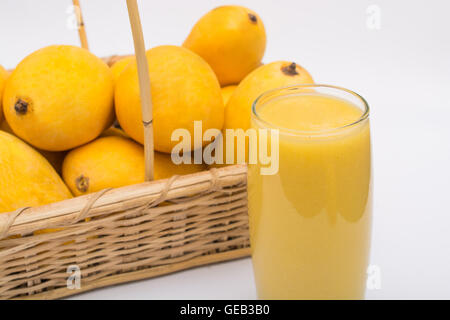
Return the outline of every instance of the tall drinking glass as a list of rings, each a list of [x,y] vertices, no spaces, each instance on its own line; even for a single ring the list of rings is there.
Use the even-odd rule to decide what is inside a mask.
[[[262,174],[261,169],[267,166],[258,160],[256,164],[250,164],[248,180],[250,229],[253,265],[258,295],[260,299],[364,299],[370,242],[372,178],[371,169],[371,149],[368,105],[362,97],[352,91],[328,85],[301,85],[278,89],[265,93],[257,99],[252,107],[252,128],[279,131],[279,142],[277,147],[274,139],[267,140],[272,154],[278,149],[279,155],[278,171],[273,174]]]

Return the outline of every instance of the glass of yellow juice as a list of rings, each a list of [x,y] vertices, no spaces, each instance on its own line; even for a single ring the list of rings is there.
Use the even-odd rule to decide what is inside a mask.
[[[271,153],[278,152],[278,171],[263,175],[261,169],[267,165],[258,160],[249,166],[248,180],[250,231],[253,267],[259,299],[364,299],[370,244],[372,201],[371,149],[368,105],[362,97],[349,90],[329,85],[300,85],[270,91],[259,97],[252,106],[251,128],[259,132],[263,129],[278,132],[277,146],[273,139],[266,140]]]

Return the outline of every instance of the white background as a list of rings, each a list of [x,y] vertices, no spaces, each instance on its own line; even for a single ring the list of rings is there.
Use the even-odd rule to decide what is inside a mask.
[[[448,204],[450,195],[450,2],[446,0],[344,0],[340,1],[326,0],[277,0],[233,0],[231,4],[238,3],[254,10],[261,16],[266,26],[268,42],[264,63],[279,60],[294,60],[309,70],[317,82],[338,85],[354,90],[364,96],[371,106],[371,117],[374,159],[375,191],[373,237],[371,264],[379,266],[381,273],[381,290],[368,290],[367,299],[450,298],[450,212]],[[217,299],[256,299],[250,258],[199,268],[154,279],[98,290],[80,295],[75,298]],[[69,0],[0,0],[0,64],[11,68],[28,54],[43,46],[57,43],[78,44],[77,31],[67,28]],[[190,1],[174,0],[155,1],[141,0],[140,5],[147,48],[162,44],[181,44],[193,24],[200,16],[216,6],[230,3],[231,1],[194,0]],[[124,0],[81,0],[91,51],[100,56],[133,53],[132,39]],[[367,7],[377,4],[381,14],[381,29],[374,30],[367,27]]]

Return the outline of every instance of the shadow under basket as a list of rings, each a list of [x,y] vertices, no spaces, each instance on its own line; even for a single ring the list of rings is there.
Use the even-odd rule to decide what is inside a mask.
[[[0,299],[55,299],[106,286],[162,275],[197,266],[249,256],[249,243],[247,203],[247,169],[245,165],[235,165],[193,174],[103,191],[44,206],[0,214]]]

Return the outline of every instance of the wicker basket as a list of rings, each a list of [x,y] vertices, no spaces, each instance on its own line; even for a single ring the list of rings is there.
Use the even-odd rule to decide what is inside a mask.
[[[236,165],[194,174],[114,189],[110,189],[60,202],[35,208],[24,208],[13,212],[0,214],[0,299],[54,299],[102,287],[166,274],[188,268],[243,257],[249,255],[249,244],[247,202],[247,166]],[[74,271],[82,273],[80,287],[68,285]],[[55,232],[39,234],[33,232],[41,229],[59,229]],[[106,59],[110,64],[120,58],[116,56]]]
[[[62,297],[101,287],[165,274],[196,266],[247,256],[249,252],[246,177],[246,167],[237,165],[209,171],[105,191],[23,211],[0,214],[0,298],[35,298],[49,299]],[[81,289],[67,288],[68,268],[74,265],[81,269]],[[62,227],[60,231],[38,235],[32,233],[36,230]],[[14,235],[23,235],[17,239]]]

